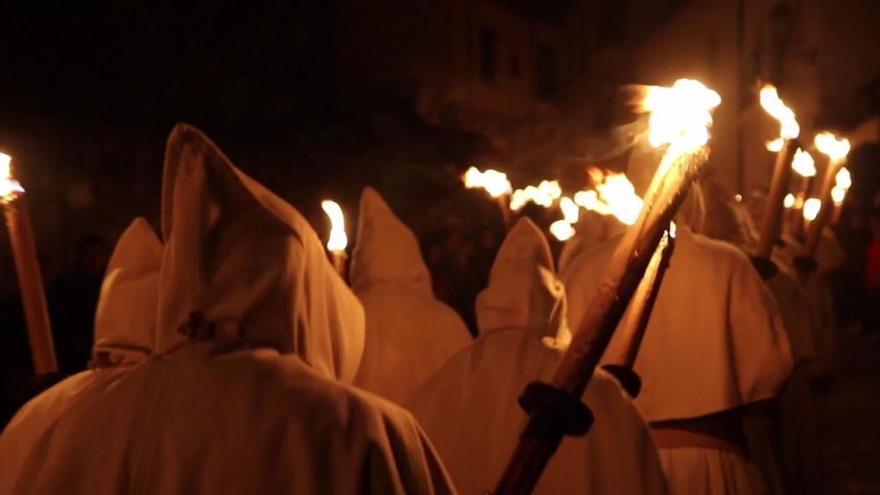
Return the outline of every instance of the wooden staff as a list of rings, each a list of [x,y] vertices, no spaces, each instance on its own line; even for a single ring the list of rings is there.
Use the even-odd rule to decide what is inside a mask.
[[[791,164],[798,146],[797,140],[787,139],[778,153],[771,182],[771,186],[767,196],[756,254],[758,258],[769,259],[771,255],[773,246],[778,237],[781,223],[784,198],[786,194],[791,175]]]
[[[335,270],[343,280],[346,280],[347,270],[347,255],[345,251],[330,251],[331,260]]]
[[[844,160],[829,160],[820,192],[821,207],[815,220],[811,223],[807,238],[805,245],[805,255],[809,257],[814,257],[817,248],[825,226],[832,217],[833,207],[831,192],[835,184],[837,173],[844,164]]]
[[[500,210],[505,229],[505,231],[509,232],[512,226],[512,214],[510,208],[510,194],[502,194],[496,198],[496,202]]]
[[[806,223],[806,221],[803,215],[803,206],[809,197],[809,193],[812,189],[813,185],[814,176],[809,177],[802,177],[802,184],[796,200],[795,204],[790,213],[792,233],[794,237],[799,239],[803,237]]]
[[[34,370],[37,376],[58,372],[58,366],[54,347],[51,327],[43,283],[34,240],[29,211],[22,195],[18,194],[3,206],[12,249],[28,332]]]
[[[519,401],[529,413],[529,419],[520,437],[516,448],[495,490],[495,495],[528,494],[532,492],[549,460],[565,435],[585,434],[592,418],[580,399],[628,304],[644,275],[648,265],[670,222],[706,161],[705,150],[696,153],[673,156],[668,150],[645,197],[645,205],[636,224],[625,233],[610,262],[604,280],[587,310],[580,326],[553,377],[550,384],[531,383]]]

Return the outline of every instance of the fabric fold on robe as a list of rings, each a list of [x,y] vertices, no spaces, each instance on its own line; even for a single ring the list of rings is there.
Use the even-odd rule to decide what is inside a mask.
[[[433,296],[430,274],[422,258],[416,237],[390,209],[378,192],[368,187],[362,192],[357,242],[351,258],[350,273],[353,290],[363,305],[366,318],[366,334],[363,358],[354,381],[355,385],[397,403],[403,403],[414,389],[440,368],[450,356],[472,341],[466,326],[456,312]]]
[[[357,370],[363,343],[363,314],[361,306],[330,265],[316,234],[296,210],[234,167],[212,142],[194,128],[181,124],[172,131],[166,151],[162,212],[165,249],[159,279],[159,314],[154,355],[119,378],[113,386],[100,390],[66,411],[40,449],[29,459],[15,481],[18,493],[449,493],[454,491],[429,442],[411,415],[399,407],[340,382],[350,380]]]
[[[545,344],[560,344],[567,332],[564,289],[554,273],[550,250],[543,233],[528,219],[522,219],[513,227],[501,247],[491,271],[489,285],[477,298],[476,309],[480,334],[472,344],[455,355],[423,386],[418,389],[407,403],[433,440],[455,483],[463,493],[483,493],[494,488],[512,452],[527,417],[516,402],[525,387],[532,380],[549,380],[559,363],[562,352]],[[595,422],[586,437],[565,439],[549,463],[534,493],[598,494],[603,493],[666,493],[666,487],[656,450],[646,425],[614,379],[597,369],[583,398],[595,416]]]

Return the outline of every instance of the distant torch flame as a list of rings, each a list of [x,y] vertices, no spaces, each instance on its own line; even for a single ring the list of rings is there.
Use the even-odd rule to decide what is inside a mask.
[[[570,223],[565,220],[557,220],[550,225],[549,229],[552,235],[558,240],[562,242],[567,241],[575,235],[575,230]]]
[[[812,177],[816,175],[816,169],[814,165],[814,161],[810,153],[802,149],[798,148],[794,156],[792,163],[792,169],[797,173],[803,177]]]
[[[514,211],[521,210],[529,201],[549,209],[555,201],[561,197],[562,193],[561,188],[558,181],[542,180],[537,187],[530,185],[523,189],[518,189],[513,192],[510,203],[510,209]]]
[[[649,86],[643,100],[639,104],[641,111],[650,112],[648,142],[655,147],[671,145],[684,153],[695,151],[708,142],[709,137],[708,128],[712,123],[711,110],[721,103],[721,96],[698,81],[689,79],[679,79],[671,87]]]
[[[574,200],[576,204],[588,210],[604,215],[613,215],[621,222],[627,225],[635,224],[643,205],[643,201],[635,192],[634,187],[624,174],[611,172],[607,174],[596,168],[590,168],[589,174],[595,183],[595,190],[579,191],[575,196]]]
[[[852,183],[851,175],[847,169],[843,166],[838,172],[835,177],[835,185],[831,191],[831,195],[833,203],[838,206],[842,204],[845,198],[846,194]]]
[[[766,143],[766,149],[769,151],[778,153],[782,150],[784,143],[784,138],[777,138]]]
[[[463,177],[464,184],[466,188],[483,188],[492,198],[497,198],[505,194],[509,194],[512,189],[511,184],[506,174],[495,170],[489,169],[483,172],[472,166],[466,172]]]
[[[329,251],[334,252],[342,252],[346,249],[348,240],[345,232],[344,217],[342,210],[338,203],[330,200],[324,200],[321,204],[322,208],[329,218],[331,223],[331,229],[328,241],[326,246]]]
[[[8,203],[15,199],[16,196],[24,192],[24,190],[18,181],[14,180],[11,173],[11,156],[4,153],[0,153],[0,203]]]
[[[770,115],[780,123],[780,137],[783,139],[793,139],[798,137],[800,132],[800,128],[794,113],[783,101],[779,96],[776,88],[771,85],[764,85],[760,91],[759,97],[762,108]],[[782,148],[780,140],[778,145],[779,151]],[[768,149],[771,147],[768,142]]]
[[[784,198],[783,203],[784,207],[788,209],[794,207],[795,203],[796,202],[795,197],[792,193],[788,193]]]
[[[846,157],[850,150],[850,142],[846,138],[839,139],[833,134],[829,132],[821,132],[816,135],[814,139],[814,144],[817,149],[828,157],[833,161],[841,161]]]
[[[579,217],[579,206],[570,198],[566,196],[561,198],[559,205],[562,212],[564,221],[570,224],[577,224]]]
[[[804,202],[803,209],[803,215],[806,220],[811,222],[816,219],[821,209],[822,205],[821,201],[817,198],[809,198]]]

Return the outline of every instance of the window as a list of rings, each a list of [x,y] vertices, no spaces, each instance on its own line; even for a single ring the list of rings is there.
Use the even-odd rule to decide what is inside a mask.
[[[487,28],[482,28],[479,34],[479,65],[481,81],[486,84],[494,84],[496,73],[496,37],[494,31]]]
[[[559,96],[558,77],[558,54],[556,48],[550,45],[542,44],[537,47],[537,84],[538,96],[544,100],[552,100]]]

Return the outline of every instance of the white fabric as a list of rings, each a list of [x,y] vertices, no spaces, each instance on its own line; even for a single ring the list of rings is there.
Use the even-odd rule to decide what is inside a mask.
[[[683,448],[659,449],[659,456],[668,480],[670,495],[704,495],[713,494],[736,495],[760,495],[768,493],[757,468],[740,455],[731,452],[704,448]]]
[[[359,360],[363,321],[360,305],[328,263],[316,235],[294,209],[236,170],[203,134],[181,124],[172,132],[167,149],[163,217],[166,251],[162,266],[157,354],[124,373],[117,372],[71,405],[34,447],[21,468],[12,477],[16,493],[169,493],[446,493],[454,491],[428,441],[410,414],[393,405],[335,380],[352,376]],[[187,327],[195,343],[175,333],[196,309],[207,318],[207,325]],[[17,426],[29,430],[36,423],[25,412]],[[41,403],[52,391],[34,400]]]
[[[462,493],[483,493],[494,488],[512,452],[526,417],[516,401],[529,381],[549,379],[560,361],[560,351],[541,345],[541,338],[558,334],[564,316],[558,295],[553,297],[544,276],[553,268],[546,238],[528,219],[521,219],[503,243],[491,272],[489,286],[478,297],[476,310],[481,334],[474,343],[458,353],[412,397],[408,404],[433,440],[453,479]],[[646,426],[631,403],[610,376],[598,370],[583,397],[595,416],[595,422],[585,438],[565,439],[549,463],[534,492],[546,494],[666,493],[665,483],[654,446]]]
[[[655,305],[634,367],[642,380],[642,391],[635,402],[648,422],[692,418],[714,413],[774,397],[791,372],[792,358],[788,340],[776,303],[745,255],[733,246],[691,233],[680,227],[671,260]],[[576,329],[604,274],[607,263],[617,243],[615,239],[598,249],[580,253],[562,275],[568,292],[572,328]],[[621,345],[617,339],[612,339],[611,348]]]
[[[401,404],[412,391],[438,369],[453,354],[471,342],[469,332],[457,313],[433,296],[429,272],[422,259],[416,237],[395,215],[377,192],[367,187],[362,193],[357,243],[351,258],[350,273],[353,289],[363,305],[366,317],[366,333],[363,359],[354,381],[355,385]]]
[[[117,378],[137,364],[145,361],[152,352],[157,310],[158,276],[162,247],[154,231],[144,219],[138,217],[122,234],[112,254],[102,286],[97,306],[93,352],[93,369],[71,376],[47,390],[26,404],[8,424],[0,437],[0,494],[12,493],[14,484],[25,467],[38,456],[68,411],[86,401],[99,390],[113,384]]]

